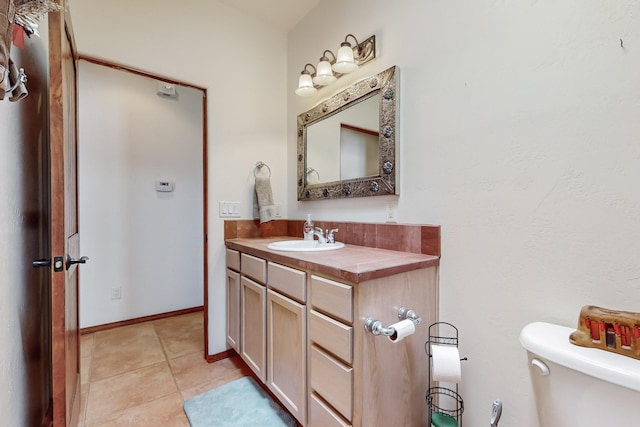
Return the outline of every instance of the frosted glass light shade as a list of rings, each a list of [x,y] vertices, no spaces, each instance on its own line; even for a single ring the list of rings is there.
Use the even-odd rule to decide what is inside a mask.
[[[333,73],[332,68],[330,62],[326,58],[322,58],[317,67],[316,68],[316,75],[313,79],[313,83],[323,86],[327,85],[334,82],[336,78]]]
[[[353,51],[349,43],[343,43],[338,51],[336,61],[332,68],[336,72],[343,74],[349,73],[356,70],[359,66],[355,63]]]
[[[299,85],[295,92],[298,96],[309,96],[317,92],[317,89],[314,87],[313,82],[311,77],[308,73],[300,74],[299,81]]]

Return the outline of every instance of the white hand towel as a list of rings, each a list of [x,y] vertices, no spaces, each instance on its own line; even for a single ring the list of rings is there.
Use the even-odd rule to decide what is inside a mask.
[[[271,221],[276,218],[276,209],[273,200],[272,188],[271,187],[270,178],[266,177],[255,177],[255,190],[259,211],[260,223]]]

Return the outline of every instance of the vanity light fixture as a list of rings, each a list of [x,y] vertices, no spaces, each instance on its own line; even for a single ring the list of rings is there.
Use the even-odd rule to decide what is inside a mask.
[[[316,93],[318,87],[329,85],[338,79],[342,75],[355,71],[359,66],[364,64],[375,58],[375,35],[369,37],[360,44],[354,35],[348,34],[345,39],[341,44],[337,56],[330,50],[325,50],[316,67],[311,64],[306,63],[300,75],[298,87],[294,92],[300,96],[309,96]],[[355,46],[352,46],[349,40],[350,36],[355,42]],[[307,68],[311,66],[312,72]]]

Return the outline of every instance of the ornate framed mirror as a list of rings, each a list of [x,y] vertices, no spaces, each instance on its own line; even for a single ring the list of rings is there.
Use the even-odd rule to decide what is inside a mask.
[[[400,194],[396,183],[398,158],[397,119],[397,67],[394,66],[380,73],[357,82],[297,117],[297,190],[298,201],[362,197]]]

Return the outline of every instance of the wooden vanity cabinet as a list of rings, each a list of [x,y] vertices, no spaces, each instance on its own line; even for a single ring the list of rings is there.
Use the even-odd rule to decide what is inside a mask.
[[[312,270],[302,270],[247,254],[241,250],[227,253],[227,342],[234,348],[262,381],[303,426],[320,427],[429,426],[428,411],[424,397],[428,386],[428,357],[424,351],[428,325],[437,321],[438,265],[352,283]],[[384,336],[376,336],[364,330],[364,320],[369,316],[388,326],[398,321],[397,312],[402,305],[412,309],[423,319],[414,334],[395,344]],[[237,339],[236,327],[240,331]]]
[[[226,292],[227,296],[226,301],[226,338],[227,342],[236,352],[240,353],[240,330],[241,326],[240,317],[240,300],[241,296],[240,273],[240,254],[237,250],[226,249]]]
[[[429,426],[425,396],[428,386],[428,357],[424,351],[428,325],[437,320],[437,267],[430,267],[351,284],[310,274],[309,317],[309,402],[308,427]],[[396,343],[383,336],[376,336],[364,330],[364,321],[368,317],[380,320],[386,327],[398,321],[397,313],[401,306],[409,307],[422,317],[422,324],[416,328],[416,333]]]
[[[266,312],[265,308],[266,300],[266,287],[245,277],[241,277],[241,284],[241,347],[240,355],[253,371],[263,382],[266,381],[266,342],[265,338],[266,328]]]
[[[273,262],[268,262],[267,318],[267,384],[269,388],[295,417],[299,421],[304,425],[306,421],[307,405],[306,358],[307,336],[306,283],[306,272],[290,268]]]
[[[310,278],[310,295],[309,344],[310,357],[309,366],[310,401],[309,426],[318,427],[325,427],[328,420],[332,420],[332,424],[350,426],[353,420],[353,409],[354,371],[352,366],[353,358],[353,287],[349,285],[317,276],[312,274]]]
[[[240,310],[241,322],[240,345],[240,355],[261,381],[266,382],[266,299],[267,295],[266,286],[266,261],[241,252],[241,289]]]
[[[262,381],[301,424],[306,425],[307,403],[307,361],[306,356],[307,340],[306,273],[244,253],[227,249],[227,343],[236,350],[258,378]]]
[[[226,332],[227,336],[226,337],[227,342],[236,352],[240,353],[240,332],[241,328],[240,311],[241,286],[240,283],[240,274],[237,272],[227,268],[226,273],[226,290],[227,294],[226,305],[226,315],[227,319]]]

